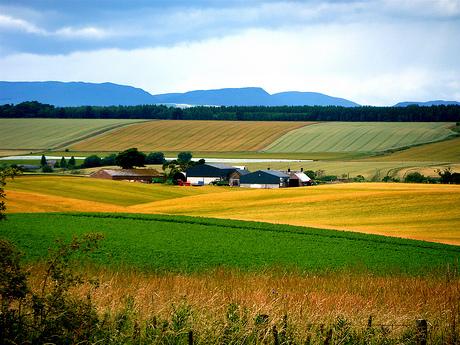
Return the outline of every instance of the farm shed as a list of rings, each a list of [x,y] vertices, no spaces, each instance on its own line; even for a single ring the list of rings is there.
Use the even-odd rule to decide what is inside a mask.
[[[240,181],[240,187],[259,188],[280,188],[289,186],[289,175],[279,171],[265,170],[261,170],[241,176]]]
[[[245,169],[241,169],[237,168],[236,171],[232,172],[229,176],[229,185],[232,186],[236,187],[240,186],[240,181],[241,177],[250,173],[249,171]]]
[[[310,178],[302,171],[300,172],[289,172],[289,187],[293,187],[308,186],[312,184],[312,182]]]
[[[202,164],[196,165],[187,169],[186,173],[187,181],[193,185],[206,185],[212,182],[216,181],[229,180],[230,175],[238,170],[233,167],[222,164],[212,164],[206,163]]]
[[[122,180],[137,181],[146,183],[150,183],[154,177],[162,177],[161,173],[154,169],[101,169],[91,174],[90,177],[96,178],[100,178],[116,180]]]

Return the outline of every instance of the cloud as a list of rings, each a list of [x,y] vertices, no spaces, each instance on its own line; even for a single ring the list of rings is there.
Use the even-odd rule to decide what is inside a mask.
[[[79,28],[69,27],[65,27],[53,32],[57,36],[71,39],[72,38],[95,39],[103,39],[111,36],[111,33],[103,29],[95,27],[87,27]]]
[[[45,34],[46,31],[38,27],[33,24],[21,19],[6,15],[0,14],[0,29],[7,30],[19,30],[27,33],[36,34]]]
[[[140,87],[152,93],[172,92],[227,87],[260,86],[271,92],[292,90],[321,92],[335,96],[344,97],[362,104],[391,105],[404,100],[458,99],[458,81],[460,77],[460,64],[454,53],[460,51],[460,43],[456,38],[460,33],[460,29],[452,30],[436,29],[415,24],[411,28],[375,25],[350,24],[346,25],[322,25],[300,29],[268,30],[254,29],[224,37],[162,47],[127,50],[119,49],[106,49],[89,52],[76,52],[64,55],[17,54],[0,59],[0,80],[60,80],[65,81],[112,82]],[[442,32],[449,45],[438,39]]]

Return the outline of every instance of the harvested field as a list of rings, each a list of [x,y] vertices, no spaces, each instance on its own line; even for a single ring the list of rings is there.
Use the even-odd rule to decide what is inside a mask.
[[[311,124],[306,122],[267,122],[209,121],[183,121],[161,120],[147,122],[124,128],[71,145],[71,150],[88,151],[119,151],[131,147],[136,147],[142,151],[228,151],[258,151],[270,144],[275,140],[290,131]]]

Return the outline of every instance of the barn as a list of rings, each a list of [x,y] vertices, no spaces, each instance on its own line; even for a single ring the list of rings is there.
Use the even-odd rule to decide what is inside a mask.
[[[279,171],[265,170],[260,170],[241,176],[240,181],[240,187],[257,188],[280,188],[289,186],[289,175]]]
[[[298,172],[288,172],[289,174],[289,187],[293,187],[310,186],[312,185],[312,180],[302,171]]]
[[[221,164],[216,164],[206,163],[196,165],[187,169],[186,173],[187,181],[193,185],[207,185],[215,181],[224,181],[229,180],[231,174],[237,171],[238,169],[234,167]]]
[[[151,183],[153,178],[158,178],[163,176],[161,173],[154,169],[101,169],[92,173],[89,177],[117,180],[122,180],[135,181],[147,183]]]

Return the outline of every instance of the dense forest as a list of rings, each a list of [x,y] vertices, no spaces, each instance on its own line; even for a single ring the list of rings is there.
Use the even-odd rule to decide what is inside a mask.
[[[277,106],[273,107],[257,106],[206,107],[200,106],[183,109],[159,105],[115,106],[105,106],[58,107],[33,101],[34,102],[25,102],[15,105],[0,105],[0,118],[59,118],[134,119],[215,120],[265,121],[373,121],[414,122],[419,121],[436,122],[440,121],[451,122],[460,122],[460,105],[443,105],[426,107],[417,105],[405,107],[374,107],[370,106],[354,107],[326,106]]]

